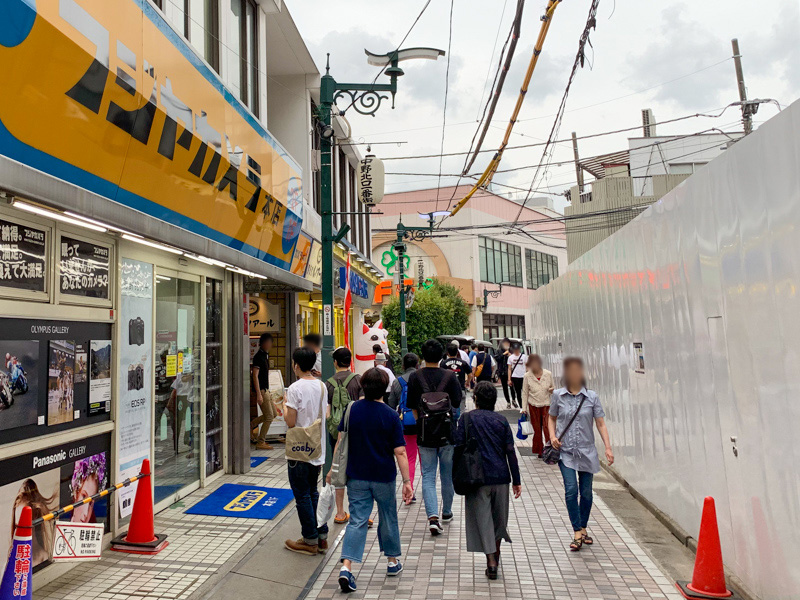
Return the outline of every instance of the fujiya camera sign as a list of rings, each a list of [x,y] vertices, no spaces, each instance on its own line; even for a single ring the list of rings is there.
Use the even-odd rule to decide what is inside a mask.
[[[357,185],[357,192],[359,200],[366,206],[373,206],[378,204],[382,201],[384,194],[384,183],[385,175],[383,162],[373,155],[369,155],[360,161],[359,166]]]

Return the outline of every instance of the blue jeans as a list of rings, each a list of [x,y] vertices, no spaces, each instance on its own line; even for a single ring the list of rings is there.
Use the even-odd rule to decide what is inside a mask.
[[[322,466],[312,465],[310,463],[290,460],[288,464],[288,479],[295,499],[297,511],[301,526],[301,532],[304,542],[311,545],[317,545],[319,539],[326,539],[328,532],[327,523],[318,528],[316,514],[319,495],[317,484]]]
[[[558,462],[564,482],[566,506],[574,532],[587,528],[593,501],[593,494],[592,490],[593,474],[589,472],[580,472],[565,466],[562,462]]]
[[[453,455],[454,447],[449,444],[445,447],[437,448],[418,447],[422,476],[423,499],[428,518],[439,515],[436,488],[437,463],[441,479],[442,497],[442,514],[451,514],[454,495],[454,491],[452,479],[453,461]]]
[[[398,521],[395,482],[378,482],[350,479],[347,484],[347,488],[350,512],[350,520],[347,525],[342,545],[341,559],[358,563],[362,562],[365,546],[369,520],[374,501],[378,507],[378,526],[377,533],[380,549],[388,557],[401,557],[401,547]]]

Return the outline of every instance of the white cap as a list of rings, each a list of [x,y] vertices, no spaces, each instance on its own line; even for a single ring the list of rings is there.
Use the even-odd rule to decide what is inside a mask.
[[[386,355],[382,352],[380,352],[375,355],[375,360],[379,362],[386,362],[387,358]]]

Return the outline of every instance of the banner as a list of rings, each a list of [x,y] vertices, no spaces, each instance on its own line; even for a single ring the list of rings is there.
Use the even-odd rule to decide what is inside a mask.
[[[138,473],[143,459],[150,458],[151,436],[151,407],[153,372],[152,368],[153,346],[153,264],[122,258],[120,274],[121,298],[119,317],[122,324],[119,349],[120,361],[118,388],[119,404],[117,414],[119,445],[119,471],[116,480],[121,481]],[[121,518],[130,516],[137,483],[120,490],[118,504]]]

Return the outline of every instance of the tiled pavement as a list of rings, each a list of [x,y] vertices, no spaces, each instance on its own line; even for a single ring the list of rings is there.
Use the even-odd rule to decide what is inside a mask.
[[[512,500],[508,528],[514,544],[502,544],[500,578],[492,583],[484,576],[485,556],[466,552],[462,498],[456,496],[453,521],[445,526],[445,533],[435,539],[427,532],[423,502],[399,509],[404,571],[398,578],[385,577],[386,559],[380,554],[374,529],[369,535],[363,564],[353,566],[359,589],[350,598],[379,598],[383,600],[441,600],[485,597],[553,600],[680,599],[672,583],[656,566],[596,494],[589,530],[595,541],[594,545],[576,553],[569,552],[568,545],[572,535],[563,499],[563,486],[558,468],[546,465],[528,452],[520,458],[524,495],[518,500]],[[342,598],[338,585],[339,552],[337,547],[306,598],[311,599]],[[522,452],[530,448],[525,442]]]
[[[511,502],[509,530],[514,543],[503,545],[499,580],[490,583],[484,576],[485,556],[466,553],[462,499],[456,495],[454,521],[446,526],[445,534],[433,539],[427,531],[423,502],[399,509],[405,571],[397,578],[385,578],[385,558],[379,554],[375,528],[369,532],[364,564],[354,570],[360,590],[349,597],[388,600],[440,600],[485,597],[555,600],[638,599],[649,598],[679,600],[671,582],[648,557],[596,493],[590,529],[596,543],[578,553],[570,553],[567,548],[571,533],[563,501],[563,488],[557,467],[550,467],[530,455],[528,444],[519,442],[524,489],[522,498]],[[227,476],[156,516],[156,531],[168,533],[172,544],[156,557],[105,552],[102,561],[79,566],[50,584],[33,592],[36,600],[188,600],[207,594],[220,568],[243,558],[255,543],[282,545],[283,540],[268,537],[293,505],[272,521],[186,515],[183,511],[223,483],[230,482],[287,488],[285,464],[277,449],[268,453],[272,458],[244,476]],[[310,599],[342,598],[337,584],[339,547],[331,549],[306,597]],[[287,564],[293,564],[294,555],[287,554]],[[420,486],[420,473],[418,468],[416,485]],[[309,577],[315,568],[309,564]]]
[[[223,483],[237,483],[268,487],[288,487],[285,463],[281,446],[272,451],[253,453],[271,457],[246,475],[224,475],[210,486],[195,492],[156,516],[155,525],[156,532],[168,534],[169,546],[156,556],[146,556],[118,553],[106,549],[100,561],[77,566],[64,575],[43,587],[34,589],[34,599],[41,600],[185,600],[193,596],[230,559],[242,554],[257,540],[265,536],[278,525],[284,514],[293,508],[293,503],[272,521],[193,515],[184,514],[187,508],[204,498]]]

